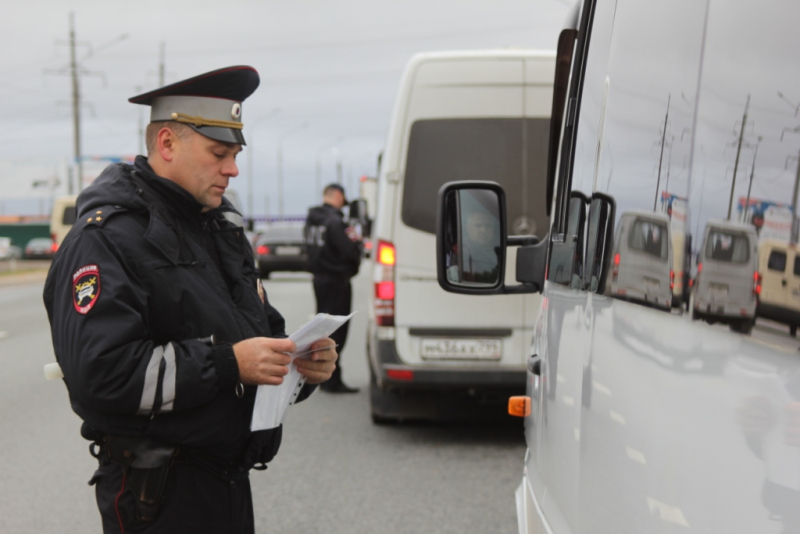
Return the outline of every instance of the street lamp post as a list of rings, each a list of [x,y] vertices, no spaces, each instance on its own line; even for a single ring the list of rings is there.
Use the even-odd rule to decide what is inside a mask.
[[[341,142],[344,138],[344,136],[341,136],[331,142],[327,143],[323,145],[317,149],[316,158],[316,164],[315,181],[316,189],[315,193],[320,196],[322,192],[321,175],[321,153],[328,149],[332,147]]]
[[[308,123],[305,122],[287,131],[279,137],[277,149],[277,175],[278,197],[278,214],[280,219],[283,220],[284,214],[283,176],[283,166],[282,145],[284,140],[295,133],[307,127]]]

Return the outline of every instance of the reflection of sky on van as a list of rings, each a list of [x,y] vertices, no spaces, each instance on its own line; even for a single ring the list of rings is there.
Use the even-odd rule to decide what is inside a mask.
[[[609,43],[612,60],[606,64],[601,58],[587,68],[586,91],[580,115],[579,142],[575,178],[581,190],[588,191],[596,184],[596,189],[613,195],[617,203],[617,216],[631,209],[650,209],[660,204],[661,192],[667,191],[683,198],[688,192],[688,169],[692,115],[692,105],[688,101],[696,90],[699,67],[690,63],[701,45],[704,5],[692,0],[680,0],[682,8],[674,9],[674,3],[640,2],[633,0],[619,0],[626,4],[626,9],[620,10],[601,3],[596,16],[608,18],[622,17],[626,20],[615,19],[615,32],[611,40],[604,34],[600,38]],[[606,83],[609,88],[606,100],[601,147],[595,146],[594,136],[600,126]],[[660,42],[664,47],[640,47],[637,42]],[[582,157],[580,152],[595,154],[600,149],[599,159]],[[597,161],[596,170],[580,163]]]
[[[800,4],[773,0],[757,3],[729,0],[725,2],[711,2],[710,14],[699,108],[692,190],[693,212],[699,213],[699,200],[702,193],[702,215],[697,225],[703,225],[706,218],[725,218],[727,214],[740,128],[748,96],[750,100],[734,190],[734,202],[747,195],[756,143],[761,136],[753,177],[751,197],[790,204],[798,163],[788,158],[797,155],[800,148],[800,133],[783,133],[787,129],[796,128],[800,123],[793,107],[779,96],[779,91],[796,105],[800,98],[800,70],[786,66],[796,65],[800,39],[796,26],[800,16]],[[735,205],[731,217],[736,218]]]

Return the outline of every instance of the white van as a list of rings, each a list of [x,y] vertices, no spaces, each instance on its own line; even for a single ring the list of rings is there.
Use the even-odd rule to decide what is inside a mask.
[[[757,316],[772,320],[788,325],[792,336],[796,336],[797,328],[800,323],[800,257],[797,253],[797,246],[784,241],[774,240],[763,240],[759,246],[759,251],[758,271],[761,277],[761,290],[758,303]]]
[[[525,355],[542,297],[538,296],[493,297],[476,302],[467,296],[448,294],[437,285],[435,241],[438,190],[444,183],[455,180],[493,180],[503,185],[509,194],[508,226],[514,234],[537,235],[542,239],[549,229],[545,198],[540,192],[545,180],[554,65],[554,53],[517,50],[472,51],[416,54],[407,65],[396,100],[380,172],[377,210],[372,235],[375,246],[372,262],[376,297],[370,308],[368,355],[371,374],[371,406],[373,421],[459,417],[460,412],[475,414],[482,407],[500,407],[505,393],[525,390]]]
[[[793,202],[797,193],[797,174],[785,159],[797,146],[795,109],[783,100],[799,98],[800,3],[775,0],[733,0],[704,2],[693,0],[579,0],[577,14],[561,34],[558,46],[552,118],[551,168],[541,195],[549,198],[551,228],[543,243],[528,245],[500,234],[497,265],[502,265],[506,245],[518,260],[515,276],[480,285],[438,273],[440,286],[465,297],[463,307],[479,308],[504,294],[509,308],[520,293],[544,295],[529,354],[527,392],[509,403],[510,412],[524,417],[527,450],[516,499],[520,534],[800,533],[800,341],[761,322],[768,305],[788,312],[787,323],[796,327],[800,305],[800,262],[794,246],[760,242],[762,289],[757,332],[747,337],[676,312],[657,310],[641,298],[617,298],[629,275],[622,271],[630,251],[615,248],[615,228],[632,229],[637,218],[651,226],[666,222],[651,215],[663,190],[685,199],[694,221],[730,218],[735,197],[748,193],[748,179],[733,180],[726,168],[734,162],[730,141],[751,142],[762,135],[752,185],[774,202]],[[501,224],[507,217],[496,183],[450,183],[442,189],[436,253],[439,266],[446,265],[455,236],[463,235],[459,199],[496,195],[491,211]],[[588,199],[585,224],[572,226],[574,199]],[[554,276],[571,246],[573,276]],[[664,300],[664,268],[658,267],[658,295]],[[663,248],[651,243],[654,260],[663,261]],[[669,179],[658,170],[671,161],[674,171]],[[621,254],[617,282],[613,282],[615,253]],[[754,155],[742,153],[748,167]]]
[[[51,236],[56,246],[60,246],[69,231],[75,222],[77,217],[76,206],[77,195],[58,196],[54,201],[51,214],[50,227]]]
[[[670,234],[670,221],[664,214],[639,210],[627,212],[621,215],[615,239],[615,244],[611,285],[611,295],[622,299],[642,302],[661,308],[670,309],[672,305],[672,294],[674,283],[672,240]]]
[[[750,333],[754,325],[759,288],[757,236],[754,225],[716,220],[707,223],[704,233],[703,245],[698,258],[696,279],[694,289],[693,318],[706,320],[710,323],[721,322],[730,325],[732,330],[744,333]]]

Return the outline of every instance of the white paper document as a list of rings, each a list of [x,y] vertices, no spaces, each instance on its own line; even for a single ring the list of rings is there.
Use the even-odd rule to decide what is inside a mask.
[[[318,314],[289,337],[296,345],[296,351],[291,354],[292,360],[289,366],[289,373],[285,376],[282,384],[278,386],[268,385],[260,385],[257,390],[251,426],[253,432],[277,427],[283,422],[288,406],[293,405],[306,381],[294,364],[296,358],[306,358],[311,356],[311,345],[317,341],[328,337],[351,318],[356,312],[346,316],[337,316],[326,314]]]

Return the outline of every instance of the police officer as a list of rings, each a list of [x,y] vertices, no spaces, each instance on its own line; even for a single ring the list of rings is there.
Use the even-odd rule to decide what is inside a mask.
[[[310,269],[314,277],[313,281],[318,313],[326,313],[336,315],[349,315],[351,308],[352,292],[350,279],[358,273],[361,257],[361,242],[354,229],[345,224],[342,208],[347,204],[344,188],[336,182],[325,187],[323,194],[323,204],[309,210],[304,231],[308,253]],[[329,381],[319,387],[325,391],[333,393],[353,393],[359,390],[348,386],[343,382],[341,365],[338,365]],[[343,350],[347,335],[349,323],[346,323],[331,336],[338,346],[339,352]]]
[[[133,165],[111,165],[77,199],[78,219],[53,261],[44,294],[56,356],[63,371],[72,408],[83,420],[82,435],[93,442],[90,448],[101,464],[89,483],[94,484],[104,532],[196,533],[201,532],[254,533],[253,509],[248,474],[252,467],[265,469],[280,445],[282,427],[258,432],[249,431],[257,385],[281,385],[295,344],[286,338],[284,319],[264,295],[245,233],[223,217],[234,209],[222,194],[238,172],[235,159],[245,143],[242,133],[242,103],[259,85],[259,76],[252,67],[236,66],[211,72],[131,98],[130,102],[151,106],[151,120],[146,133],[148,157],[138,156]],[[331,338],[318,341],[314,348],[329,347],[295,364],[307,380],[299,399],[305,398],[332,374],[337,356]]]

